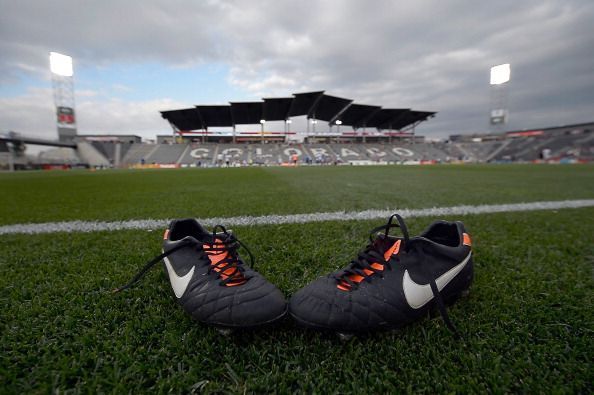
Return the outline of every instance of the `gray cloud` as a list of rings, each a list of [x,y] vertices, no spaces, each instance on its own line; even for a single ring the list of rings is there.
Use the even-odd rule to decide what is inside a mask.
[[[80,65],[156,62],[172,66],[188,66],[211,62],[223,62],[232,66],[228,81],[254,97],[285,95],[298,91],[325,89],[330,93],[351,98],[361,103],[439,111],[438,116],[417,129],[431,137],[486,130],[489,106],[488,68],[503,62],[512,63],[512,80],[509,86],[510,128],[534,127],[592,120],[591,110],[594,106],[594,35],[591,31],[591,22],[594,18],[594,4],[589,1],[564,1],[558,0],[521,2],[506,0],[491,3],[464,1],[338,1],[302,2],[270,0],[252,1],[125,1],[37,2],[0,0],[0,85],[16,84],[25,75],[46,75],[48,50],[62,50],[74,56]],[[176,98],[124,104],[135,108],[129,115],[117,110],[108,121],[102,114],[79,114],[81,130],[113,131],[142,124],[142,130],[163,130],[162,119],[147,113],[162,103],[174,105]],[[21,97],[13,100],[3,99],[4,109],[0,109],[0,126],[10,108],[27,112]],[[110,102],[97,97],[88,99],[88,112],[96,106],[109,111]]]

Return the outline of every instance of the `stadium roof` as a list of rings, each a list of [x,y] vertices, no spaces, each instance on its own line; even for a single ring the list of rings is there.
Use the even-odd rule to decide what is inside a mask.
[[[197,109],[195,108],[189,108],[187,109],[176,110],[168,111],[162,111],[161,113],[163,118],[166,119],[179,130],[193,130],[204,129],[204,126]]]
[[[302,93],[294,94],[294,98],[292,102],[290,107],[288,117],[307,115],[309,117],[313,108],[321,97],[325,91],[320,91],[318,92],[314,92]]]
[[[435,114],[435,112],[416,111],[410,110],[395,118],[391,120],[386,123],[379,126],[380,129],[397,129],[399,130],[407,126],[415,124],[425,120]]]
[[[370,127],[381,128],[382,125],[388,124],[394,120],[397,119],[405,113],[411,110],[408,109],[381,109],[376,112],[365,122],[365,126]]]
[[[232,119],[233,124],[239,125],[240,124],[258,124],[262,118],[263,112],[263,108],[264,102],[230,102],[231,109]]]
[[[323,94],[316,102],[313,108],[312,108],[310,117],[313,118],[330,122],[335,116],[344,110],[347,106],[353,102],[353,100],[327,95]]]
[[[355,129],[363,127],[372,127],[380,129],[400,130],[408,126],[413,126],[433,116],[436,112],[418,111],[407,109],[384,109],[380,106],[356,104],[350,99],[327,95],[323,91],[296,93],[293,97],[277,98],[265,98],[261,101],[253,102],[232,102],[228,105],[199,105],[194,108],[166,111],[161,112],[163,118],[168,120],[172,126],[181,131],[202,130],[212,127],[229,127],[245,124],[258,124],[261,120],[270,121],[283,121],[296,116],[307,116],[307,118],[327,121],[332,125],[339,124],[351,126]]]
[[[289,116],[288,116],[291,105],[294,99],[291,97],[287,98],[264,98],[263,119],[270,121],[280,121],[287,120]]]
[[[340,114],[334,117],[331,122],[335,125],[337,120],[341,121],[343,125],[346,125],[355,127],[359,127],[364,125],[366,120],[370,118],[373,114],[381,109],[381,107],[377,106],[357,104],[353,104],[348,107]]]
[[[218,127],[224,127],[233,126],[234,122],[233,124],[231,113],[231,107],[227,105],[201,105],[195,107],[198,109],[199,115],[205,127],[209,127],[213,126]]]

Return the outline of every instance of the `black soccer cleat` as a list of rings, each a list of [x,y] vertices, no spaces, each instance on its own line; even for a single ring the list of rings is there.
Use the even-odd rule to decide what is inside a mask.
[[[360,333],[374,330],[399,328],[426,316],[434,310],[438,310],[449,328],[458,334],[448,317],[445,306],[453,303],[468,291],[473,279],[473,264],[471,256],[471,241],[461,222],[436,221],[419,236],[410,238],[405,224],[400,215],[394,214],[387,223],[371,231],[370,242],[346,268],[315,281],[298,291],[290,300],[289,312],[297,323],[308,328],[332,330],[344,334]],[[388,234],[391,227],[400,227],[404,237],[395,237]],[[391,224],[395,217],[399,224]]]
[[[236,252],[241,245],[248,251],[253,267],[253,255],[232,233],[220,225],[215,226],[212,232],[208,232],[194,219],[173,220],[164,234],[163,253],[152,260],[138,273],[130,283],[114,291],[120,291],[133,285],[155,264],[163,259],[165,272],[170,281],[176,300],[188,314],[198,321],[222,328],[250,328],[274,322],[283,317],[287,310],[286,300],[281,292],[261,275],[246,265]]]

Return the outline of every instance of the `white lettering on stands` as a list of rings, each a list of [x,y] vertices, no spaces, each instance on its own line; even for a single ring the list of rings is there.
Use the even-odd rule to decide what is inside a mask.
[[[203,148],[196,148],[191,151],[190,154],[193,158],[201,158],[209,155],[209,149]]]
[[[369,154],[373,156],[382,157],[386,155],[386,152],[382,151],[379,148],[373,147],[366,149]]]
[[[347,148],[341,148],[341,155],[342,157],[351,156],[360,156],[360,154],[355,151],[352,150]]]
[[[409,157],[414,156],[414,152],[408,149],[401,147],[394,147],[392,150],[394,153],[400,156],[402,156]]]
[[[289,157],[295,154],[299,157],[303,155],[302,154],[301,150],[294,148],[288,148],[283,151],[285,155]]]

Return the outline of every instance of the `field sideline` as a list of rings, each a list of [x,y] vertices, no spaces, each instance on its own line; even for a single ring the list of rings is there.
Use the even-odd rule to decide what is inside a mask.
[[[300,330],[289,319],[274,327],[223,337],[214,329],[192,322],[175,303],[162,270],[153,270],[137,287],[114,296],[108,291],[126,282],[149,259],[160,252],[161,232],[149,230],[96,231],[91,233],[5,234],[0,238],[0,337],[0,393],[93,392],[318,392],[591,392],[594,379],[594,272],[594,207],[523,212],[457,215],[447,214],[444,219],[463,219],[473,237],[476,277],[470,296],[450,309],[450,316],[465,338],[457,342],[440,319],[422,321],[397,332],[378,333],[343,343],[333,336]],[[0,174],[0,226],[61,221],[120,221],[150,218],[266,216],[326,212],[376,210],[594,199],[594,166],[475,165],[471,166],[408,166],[300,168],[210,169]],[[257,269],[289,296],[309,281],[345,265],[366,243],[367,231],[384,220],[351,219],[340,221],[233,226],[235,233],[256,254]],[[411,233],[417,233],[438,217],[409,218]]]

